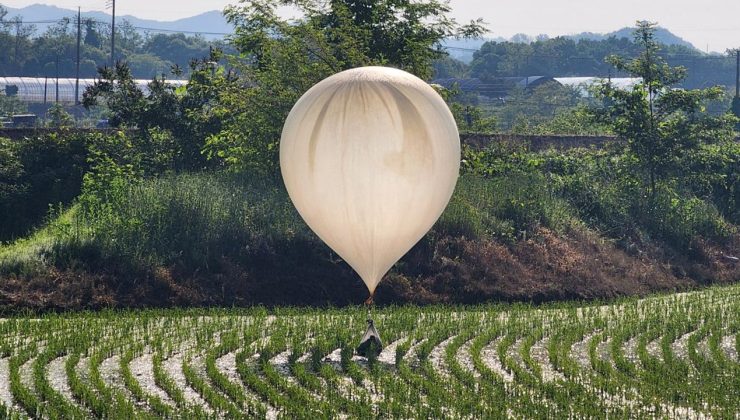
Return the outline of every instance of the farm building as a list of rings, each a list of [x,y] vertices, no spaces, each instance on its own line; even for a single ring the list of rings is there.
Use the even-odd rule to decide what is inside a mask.
[[[28,103],[53,103],[57,102],[66,105],[73,105],[78,101],[82,101],[82,96],[86,88],[94,84],[97,79],[79,79],[79,88],[76,102],[75,98],[76,86],[76,78],[47,78],[25,77],[0,77],[0,95],[15,96],[23,102]],[[148,90],[148,84],[152,80],[142,79],[136,79],[136,85],[146,93]],[[188,82],[184,80],[167,80],[168,83],[178,86],[184,85]]]

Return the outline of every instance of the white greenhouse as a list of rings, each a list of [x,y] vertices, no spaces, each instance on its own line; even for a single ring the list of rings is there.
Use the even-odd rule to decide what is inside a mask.
[[[555,77],[554,80],[564,86],[569,86],[576,89],[584,96],[590,96],[589,89],[597,84],[609,81],[613,87],[623,90],[631,90],[636,85],[642,82],[642,78],[624,77],[613,77],[608,79],[601,77]]]
[[[13,95],[18,97],[22,102],[29,103],[53,103],[57,102],[67,105],[71,105],[75,104],[76,78],[47,78],[25,77],[0,77],[0,95]],[[93,85],[97,79],[79,79],[79,88],[77,100],[81,102],[83,93],[87,87]],[[146,93],[148,92],[148,84],[152,81],[147,79],[137,79],[135,81],[138,87]],[[167,80],[167,83],[178,86],[186,85],[187,80]]]

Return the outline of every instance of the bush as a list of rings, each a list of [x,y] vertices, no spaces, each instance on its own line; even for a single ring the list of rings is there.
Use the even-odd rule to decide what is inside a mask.
[[[496,238],[510,243],[518,236],[526,236],[542,225],[559,231],[570,225],[572,211],[565,201],[557,197],[543,174],[539,173],[513,172],[506,175],[498,175],[487,177],[473,174],[463,176],[459,181],[455,193],[437,225],[435,231],[452,236],[464,236],[470,238]]]
[[[152,129],[143,135],[124,131],[108,133],[79,131],[72,129],[60,129],[55,132],[47,132],[16,140],[0,139],[0,241],[9,241],[26,235],[43,222],[51,206],[68,205],[80,194],[84,180],[86,190],[93,193],[85,195],[85,209],[94,206],[93,201],[103,199],[107,195],[116,193],[114,182],[119,178],[125,182],[146,176],[155,176],[175,169],[181,146],[167,130]]]
[[[676,194],[674,189],[667,185],[661,185],[658,194],[651,207],[646,209],[645,220],[643,225],[645,230],[658,236],[673,247],[687,251],[691,249],[693,240],[698,237],[720,240],[729,237],[736,229],[727,223],[712,204],[695,197],[682,197]]]
[[[740,142],[724,142],[719,144],[702,145],[684,160],[684,181],[687,187],[694,195],[705,198],[713,204],[725,219],[734,224],[740,224]]]
[[[718,144],[702,145],[684,158],[682,177],[658,182],[652,193],[635,157],[618,149],[578,149],[533,153],[522,148],[497,145],[481,151],[467,149],[464,154],[463,167],[465,171],[488,178],[487,187],[464,195],[480,197],[480,201],[489,204],[471,208],[484,208],[499,220],[505,220],[517,232],[540,225],[560,231],[575,219],[613,239],[639,242],[645,234],[681,252],[690,252],[692,242],[699,238],[722,241],[735,233],[738,214],[737,188],[740,171],[740,144],[723,142]],[[462,214],[470,214],[465,220],[468,225],[458,222],[461,232],[475,232],[478,237],[485,229],[485,218],[453,201],[450,206],[454,210],[458,220],[463,220]],[[468,180],[457,188],[468,188],[476,183]]]
[[[119,172],[108,176],[104,196],[96,189],[86,190],[81,200],[85,211],[80,213],[80,223],[90,226],[95,239],[108,254],[124,256],[148,266],[182,264],[194,269],[216,265],[220,257],[238,254],[262,243],[274,244],[308,232],[290,203],[282,186],[273,177],[257,178],[248,174],[210,173],[170,175],[143,181],[132,180]]]
[[[7,241],[27,234],[44,220],[50,205],[61,203],[70,203],[80,192],[82,176],[88,167],[86,146],[88,135],[72,131],[61,132],[14,140],[0,139],[0,241]]]

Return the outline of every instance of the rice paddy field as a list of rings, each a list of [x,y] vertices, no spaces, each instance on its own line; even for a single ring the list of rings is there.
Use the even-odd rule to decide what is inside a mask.
[[[550,418],[705,418],[728,419],[740,417],[740,286],[598,304],[571,303],[536,307],[524,305],[393,307],[374,309],[372,315],[386,345],[379,357],[367,359],[352,352],[365,329],[367,313],[363,307],[339,309],[267,309],[120,311],[17,317],[0,320],[0,417],[15,418]]]

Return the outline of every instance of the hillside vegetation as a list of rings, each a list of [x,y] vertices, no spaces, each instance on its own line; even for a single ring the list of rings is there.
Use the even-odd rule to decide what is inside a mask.
[[[466,168],[448,208],[434,228],[394,267],[378,289],[378,302],[478,302],[503,299],[544,301],[571,298],[601,298],[687,288],[740,279],[740,268],[730,257],[738,250],[738,215],[732,190],[726,190],[727,179],[737,175],[739,144],[731,142],[722,147],[709,147],[701,151],[702,161],[716,165],[720,158],[734,156],[708,180],[701,171],[680,184],[682,188],[706,188],[713,193],[704,199],[697,194],[678,196],[676,190],[662,184],[651,205],[634,199],[640,192],[628,188],[635,179],[621,174],[629,169],[629,162],[605,150],[574,149],[567,152],[534,153],[506,148],[467,152]],[[70,209],[51,213],[50,223],[35,234],[0,248],[1,301],[5,307],[72,307],[264,304],[344,304],[361,302],[366,291],[356,274],[311,232],[296,213],[278,176],[218,172],[174,175],[128,181],[119,174],[86,178],[85,191]]]
[[[66,129],[17,140],[0,140],[0,267],[0,305],[4,310],[169,306],[241,305],[347,305],[363,301],[367,292],[354,272],[306,227],[289,201],[280,177],[277,153],[283,122],[298,98],[315,83],[340,70],[365,65],[393,65],[429,80],[433,61],[445,55],[439,43],[448,36],[476,36],[483,30],[479,21],[460,26],[444,18],[449,8],[432,0],[424,5],[384,2],[370,15],[357,3],[339,1],[326,10],[306,4],[306,18],[298,23],[282,20],[271,2],[242,4],[227,9],[226,16],[237,28],[232,44],[241,54],[228,56],[213,50],[210,59],[194,60],[189,84],[177,89],[157,78],[146,93],[138,90],[126,62],[100,71],[100,81],[85,92],[84,106],[105,105],[117,130],[97,133]],[[377,291],[378,303],[475,303],[495,300],[540,301],[605,298],[691,288],[740,281],[738,183],[740,175],[740,143],[735,141],[737,118],[728,112],[707,112],[707,104],[725,97],[721,87],[687,90],[674,87],[686,77],[686,69],[670,67],[661,56],[653,23],[639,22],[634,42],[641,49],[637,58],[610,57],[610,65],[643,81],[627,91],[605,83],[595,86],[589,105],[567,109],[543,125],[612,132],[617,139],[601,148],[533,151],[522,146],[494,144],[464,148],[459,183],[447,209],[433,229],[390,270]],[[456,102],[456,92],[441,90],[462,128],[487,127],[486,119],[476,108]],[[237,72],[218,65],[224,58],[236,66]],[[398,18],[407,13],[415,19]]]

